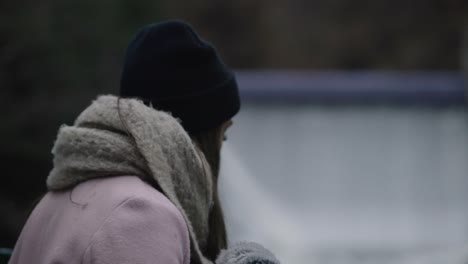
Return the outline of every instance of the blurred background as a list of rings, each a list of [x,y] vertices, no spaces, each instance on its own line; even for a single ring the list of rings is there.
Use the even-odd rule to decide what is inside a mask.
[[[236,70],[244,104],[223,151],[221,186],[231,241],[254,240],[273,250],[284,263],[468,263],[468,120],[465,95],[468,86],[468,3],[464,0],[330,0],[326,1],[284,0],[257,1],[235,0],[216,1],[144,0],[19,0],[0,2],[0,168],[2,174],[0,188],[0,247],[12,248],[34,200],[45,191],[45,179],[52,165],[51,150],[59,125],[70,124],[97,94],[117,93],[121,66],[126,45],[134,32],[145,24],[170,19],[181,19],[191,23],[202,36],[216,46],[226,63]]]

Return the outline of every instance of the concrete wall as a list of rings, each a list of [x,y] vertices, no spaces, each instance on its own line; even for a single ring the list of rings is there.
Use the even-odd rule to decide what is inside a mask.
[[[228,140],[223,152],[221,187],[232,240],[253,240],[261,242],[276,252],[284,263],[400,263],[439,252],[442,256],[448,250],[461,248],[468,240],[468,117],[463,107],[430,108],[422,107],[341,106],[343,107],[297,105],[247,104],[234,120],[235,126],[228,133]]]

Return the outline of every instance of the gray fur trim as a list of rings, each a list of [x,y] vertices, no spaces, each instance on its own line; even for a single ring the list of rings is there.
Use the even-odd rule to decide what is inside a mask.
[[[271,252],[259,244],[252,242],[241,242],[234,245],[228,249],[221,252],[216,261],[216,264],[278,264],[280,263]]]

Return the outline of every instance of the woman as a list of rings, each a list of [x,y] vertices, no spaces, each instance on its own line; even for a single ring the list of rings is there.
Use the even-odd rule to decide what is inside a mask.
[[[54,167],[47,179],[48,192],[32,212],[16,244],[10,263],[150,263],[173,264],[204,263],[278,263],[269,251],[254,243],[239,243],[228,249],[223,216],[217,193],[217,183],[220,150],[225,132],[232,123],[231,118],[239,111],[240,103],[235,77],[223,63],[212,46],[199,38],[189,25],[177,20],[145,26],[137,33],[129,45],[121,77],[120,97],[101,96],[79,115],[73,126],[64,126],[60,129],[53,149]]]

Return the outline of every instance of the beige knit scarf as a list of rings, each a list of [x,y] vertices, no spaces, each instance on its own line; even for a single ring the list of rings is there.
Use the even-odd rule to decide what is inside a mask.
[[[54,156],[54,167],[47,179],[47,187],[52,191],[67,189],[89,179],[108,176],[135,175],[145,180],[155,180],[169,200],[178,208],[184,217],[189,230],[191,241],[191,262],[195,264],[207,264],[211,262],[202,255],[200,249],[204,247],[208,232],[208,217],[212,199],[212,185],[211,178],[203,163],[204,159],[178,121],[169,114],[144,105],[141,101],[134,99],[119,99],[114,96],[101,96],[79,115],[73,126],[61,126],[52,152]]]

